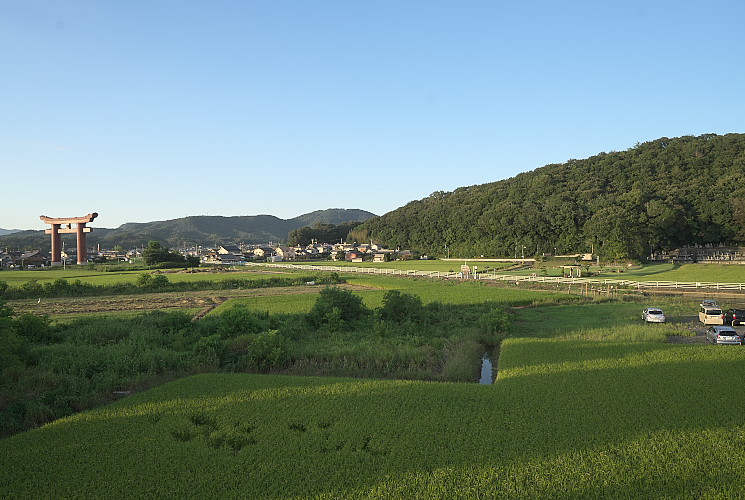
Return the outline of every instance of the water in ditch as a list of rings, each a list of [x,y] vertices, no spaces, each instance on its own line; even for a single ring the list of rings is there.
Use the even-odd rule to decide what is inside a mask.
[[[480,384],[489,385],[493,383],[493,372],[491,358],[485,353],[482,359],[481,374],[479,381]]]

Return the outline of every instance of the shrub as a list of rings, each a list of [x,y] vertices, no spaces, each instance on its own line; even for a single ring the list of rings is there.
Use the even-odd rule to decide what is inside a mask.
[[[401,323],[406,321],[419,322],[423,319],[423,307],[421,299],[417,296],[395,290],[390,290],[383,295],[382,306],[379,311],[380,317],[383,320]]]
[[[32,279],[22,284],[19,288],[22,291],[28,296],[43,295],[44,291],[43,286],[36,281],[38,280]]]
[[[136,282],[138,286],[145,288],[155,289],[159,289],[167,287],[170,283],[168,279],[165,275],[160,274],[154,275],[144,273],[139,275]]]
[[[269,329],[269,316],[267,312],[254,312],[245,307],[234,307],[219,315],[217,319],[216,332],[223,338],[228,338],[235,337],[242,334],[255,334]]]
[[[494,309],[480,316],[478,322],[480,333],[479,340],[487,345],[496,345],[504,339],[508,330],[509,322],[509,317],[506,311],[502,309]]]
[[[319,296],[307,317],[311,323],[316,325],[335,324],[339,321],[349,322],[359,320],[370,314],[370,310],[364,305],[361,298],[355,295],[350,291],[335,287],[325,287],[319,294]]]
[[[42,343],[51,342],[54,338],[54,331],[51,325],[51,321],[48,316],[39,316],[29,313],[24,313],[15,320],[15,329],[18,335],[33,341]]]

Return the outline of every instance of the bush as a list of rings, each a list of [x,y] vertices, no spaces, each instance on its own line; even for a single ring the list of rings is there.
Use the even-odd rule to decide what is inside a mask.
[[[144,273],[139,275],[136,282],[138,286],[145,288],[156,289],[161,289],[169,286],[170,282],[166,276],[161,274],[153,275]]]
[[[46,343],[54,340],[54,329],[50,326],[51,320],[46,316],[39,316],[29,313],[24,313],[15,320],[15,329],[18,335],[34,342],[42,343]]]
[[[361,298],[355,295],[350,291],[335,287],[325,287],[319,294],[319,296],[307,317],[311,323],[318,326],[330,324],[331,325],[338,325],[338,321],[348,322],[360,320],[370,314],[370,310],[364,306]]]
[[[481,316],[478,321],[480,332],[479,340],[485,344],[492,346],[497,344],[504,339],[507,333],[509,324],[509,317],[506,311],[502,309],[494,309],[486,313]]]
[[[28,296],[34,296],[38,295],[40,296],[44,294],[44,290],[42,285],[38,283],[36,279],[32,279],[22,284],[19,288],[22,291]]]
[[[215,320],[217,321],[216,330],[219,335],[223,338],[231,338],[243,334],[255,334],[265,331],[269,329],[269,316],[267,312],[254,312],[245,307],[234,307],[219,315]]]
[[[403,293],[397,290],[390,290],[383,296],[382,306],[379,311],[380,318],[385,321],[392,321],[398,323],[409,321],[416,323],[421,322],[424,316],[424,311],[421,299],[417,296],[411,294]]]

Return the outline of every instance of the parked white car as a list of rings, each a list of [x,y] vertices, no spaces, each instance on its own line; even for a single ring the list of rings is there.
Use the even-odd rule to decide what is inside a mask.
[[[714,326],[707,329],[706,336],[707,340],[711,343],[719,345],[723,344],[742,345],[742,339],[732,327],[726,326]]]
[[[665,323],[666,319],[665,315],[662,309],[655,307],[648,307],[643,310],[642,314],[642,318],[645,322],[650,323]]]

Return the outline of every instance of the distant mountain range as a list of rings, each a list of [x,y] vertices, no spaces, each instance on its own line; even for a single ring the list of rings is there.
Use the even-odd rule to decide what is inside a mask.
[[[0,236],[3,236],[9,234],[15,233],[21,231],[17,229],[4,229],[0,228]]]
[[[328,224],[340,224],[344,222],[356,221],[363,222],[375,216],[373,213],[357,209],[329,209],[311,212],[291,219],[282,219],[272,215],[238,216],[227,217],[219,216],[193,216],[171,220],[142,223],[126,223],[115,229],[98,228],[91,224],[93,231],[86,236],[89,248],[100,244],[102,248],[111,248],[119,244],[126,249],[144,245],[154,240],[173,248],[198,245],[213,246],[224,244],[265,244],[270,242],[277,244],[286,242],[290,231],[319,223]],[[39,248],[47,251],[50,246],[50,238],[43,230],[14,232],[0,235],[0,248]],[[65,245],[73,248],[76,244],[75,235],[66,235],[62,237]]]

